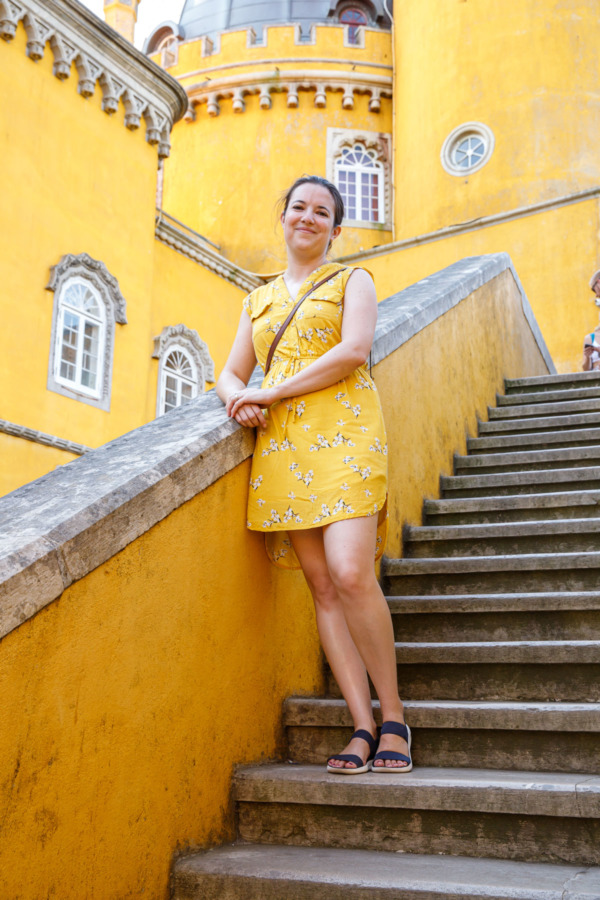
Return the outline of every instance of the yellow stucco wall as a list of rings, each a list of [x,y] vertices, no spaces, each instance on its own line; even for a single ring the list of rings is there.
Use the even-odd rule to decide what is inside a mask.
[[[397,182],[396,240],[600,184],[597,120],[600,109],[600,87],[597,74],[597,48],[600,30],[596,0],[510,0],[502,3],[460,2],[441,4],[436,0],[399,3],[395,8],[396,69],[394,79],[397,115],[395,141]],[[489,162],[480,170],[465,177],[450,176],[440,165],[440,151],[447,136],[461,124],[476,121],[489,126],[495,137],[495,149]]]
[[[281,703],[288,694],[319,691],[322,687],[322,670],[311,601],[300,574],[279,571],[267,561],[261,536],[246,531],[243,512],[250,468],[248,460],[163,520],[120,553],[65,591],[62,597],[4,638],[0,655],[0,741],[3,835],[0,847],[0,896],[12,900],[39,900],[48,896],[67,900],[166,899],[172,855],[185,850],[234,838],[230,785],[233,764],[271,758],[282,750]],[[221,541],[223,521],[227,523],[227,546]]]
[[[45,474],[58,466],[77,458],[76,454],[0,432],[0,497],[5,494]]]
[[[379,297],[383,298],[465,257],[508,251],[523,285],[558,371],[579,371],[581,364],[583,336],[595,328],[598,322],[598,315],[588,283],[598,252],[599,202],[593,199],[466,233],[361,260],[374,274]]]
[[[327,92],[327,108],[319,109],[314,106],[315,90],[309,88],[311,70],[339,73],[343,80],[344,70],[371,75],[391,74],[391,40],[389,32],[367,30],[365,48],[343,47],[343,27],[315,27],[315,44],[295,44],[293,26],[272,26],[267,29],[267,45],[247,47],[247,29],[221,34],[218,53],[202,57],[200,39],[181,44],[178,63],[167,70],[194,96],[194,86],[208,79],[217,86],[219,80],[229,76],[241,77],[272,70],[274,82],[285,82],[286,71],[306,71],[306,89],[300,89],[298,109],[287,108],[287,92],[271,93],[272,109],[261,109],[258,93],[245,96],[245,113],[234,113],[231,98],[220,99],[220,114],[215,117],[208,116],[206,104],[197,104],[195,122],[181,121],[172,129],[173,156],[166,161],[162,207],[169,213],[218,244],[225,255],[243,267],[262,273],[278,271],[285,267],[285,253],[275,208],[279,195],[302,173],[327,175],[327,128],[339,128],[390,134],[392,130],[392,99],[382,97],[380,113],[369,112],[369,95],[355,95],[353,110],[342,109],[342,91]],[[347,227],[336,243],[337,253],[354,252],[391,241],[391,231],[377,225],[369,228]]]
[[[374,368],[375,379],[381,396],[389,443],[389,534],[385,552],[388,557],[402,556],[402,529],[404,524],[421,524],[423,499],[439,497],[439,474],[453,474],[453,453],[466,453],[466,437],[477,435],[477,419],[487,419],[487,406],[495,404],[496,392],[504,392],[503,378],[548,374],[548,370],[522,310],[520,295],[511,272],[506,271],[479,289],[420,332]]]

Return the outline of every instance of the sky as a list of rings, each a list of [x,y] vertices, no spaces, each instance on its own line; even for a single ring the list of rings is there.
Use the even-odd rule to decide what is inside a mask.
[[[157,25],[166,20],[172,20],[178,23],[185,0],[141,0],[138,10],[138,15],[135,33],[135,46],[141,49],[146,38]],[[79,0],[85,6],[101,18],[103,18],[103,0]]]

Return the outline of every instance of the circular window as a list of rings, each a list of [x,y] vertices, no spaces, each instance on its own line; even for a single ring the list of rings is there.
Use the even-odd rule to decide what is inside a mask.
[[[490,129],[481,123],[467,123],[456,128],[446,139],[441,151],[441,161],[444,168],[448,173],[457,176],[473,173],[483,167],[490,158],[494,148],[494,136]]]

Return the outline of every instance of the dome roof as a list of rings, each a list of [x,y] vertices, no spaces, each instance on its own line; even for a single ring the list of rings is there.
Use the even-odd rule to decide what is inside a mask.
[[[367,15],[371,25],[389,28],[390,23],[384,7],[384,0],[358,0],[354,3],[347,0],[286,0],[186,0],[179,23],[186,40],[230,29],[249,27],[254,27],[257,31],[265,25],[292,23],[299,23],[305,35],[312,24],[336,21],[338,10],[350,6],[361,8]],[[392,11],[393,3],[388,0],[388,8]]]

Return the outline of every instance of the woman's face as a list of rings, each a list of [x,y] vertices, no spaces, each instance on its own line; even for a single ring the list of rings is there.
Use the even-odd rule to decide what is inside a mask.
[[[335,218],[334,200],[328,189],[318,184],[306,183],[297,187],[292,194],[286,212],[281,216],[284,232],[284,238],[288,249],[301,256],[320,258],[326,254],[331,240],[341,232],[341,226],[334,226]]]

